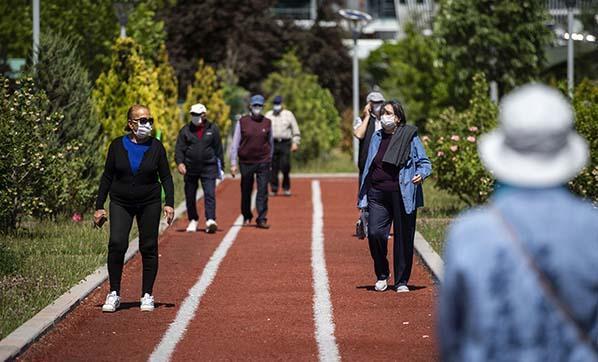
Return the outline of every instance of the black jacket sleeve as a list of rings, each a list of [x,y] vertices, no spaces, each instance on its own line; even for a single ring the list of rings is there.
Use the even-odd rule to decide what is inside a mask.
[[[97,199],[95,204],[96,210],[104,209],[104,205],[111,187],[112,182],[114,174],[114,163],[115,161],[114,140],[109,147],[104,169],[103,173],[100,179],[100,182]]]
[[[162,144],[160,142],[160,153],[159,160],[158,169],[160,180],[165,192],[165,205],[168,206],[174,207],[174,186],[173,181],[168,162],[166,152]]]
[[[186,144],[185,140],[184,133],[186,126],[179,131],[175,147],[175,162],[177,166],[182,163],[184,163],[185,158],[184,153],[185,155]]]
[[[215,124],[214,125],[214,131],[215,135],[214,140],[214,148],[216,157],[220,160],[222,170],[226,169],[225,168],[224,154],[223,150],[222,139],[221,139],[219,127]]]

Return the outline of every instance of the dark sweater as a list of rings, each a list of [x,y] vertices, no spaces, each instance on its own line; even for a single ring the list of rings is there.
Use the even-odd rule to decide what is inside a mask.
[[[372,187],[382,191],[399,191],[399,181],[398,183],[399,168],[391,163],[383,162],[383,159],[392,138],[393,134],[388,134],[382,131],[382,136],[378,151],[372,162],[370,177]]]
[[[271,120],[263,116],[255,117],[246,115],[239,120],[241,136],[239,145],[238,154],[239,162],[252,164],[261,163],[266,163],[271,162],[272,151],[271,140]]]
[[[369,121],[364,138],[359,140],[358,159],[358,167],[360,175],[362,174],[366,163],[370,143],[372,136],[375,131],[375,125],[376,117],[372,114],[370,117]]]
[[[182,163],[185,164],[188,174],[196,176],[218,178],[218,161],[220,161],[222,169],[224,166],[223,147],[218,126],[210,122],[206,122],[203,127],[203,132],[200,139],[198,132],[198,127],[190,123],[183,127],[180,131],[176,142],[175,153],[175,161],[177,165]]]
[[[143,206],[161,201],[161,190],[160,181],[164,188],[166,196],[165,205],[174,207],[174,187],[165,150],[162,144],[154,138],[149,139],[150,148],[144,155],[137,173],[133,174],[129,161],[127,152],[123,144],[122,137],[118,137],[110,144],[103,173],[101,177],[96,205],[96,209],[104,209],[105,201],[109,193],[111,201],[126,207]]]

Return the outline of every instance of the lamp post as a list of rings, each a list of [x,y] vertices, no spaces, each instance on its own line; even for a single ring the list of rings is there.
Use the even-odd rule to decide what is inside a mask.
[[[568,91],[569,97],[573,99],[574,77],[574,54],[573,31],[573,25],[574,19],[573,14],[573,10],[576,4],[576,0],[566,0],[567,11],[568,21],[568,40],[567,63],[567,69]]]
[[[134,2],[115,2],[113,5],[120,27],[120,37],[122,38],[126,37],[126,26],[128,22],[128,17],[130,13],[134,6]]]
[[[358,39],[364,26],[372,20],[372,17],[368,14],[357,10],[349,9],[342,9],[338,12],[343,18],[349,21],[353,42],[353,118],[355,121],[358,117],[359,111],[359,78],[358,55]],[[358,151],[359,143],[357,139],[353,136],[353,160],[356,165],[358,161]]]
[[[33,27],[32,31],[33,35],[33,50],[32,59],[33,65],[36,65],[38,61],[39,42],[40,32],[40,0],[32,0],[32,15]]]

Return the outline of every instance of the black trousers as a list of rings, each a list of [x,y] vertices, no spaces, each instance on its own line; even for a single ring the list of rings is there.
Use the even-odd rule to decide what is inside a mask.
[[[291,147],[292,141],[290,140],[275,141],[272,161],[272,169],[270,182],[271,186],[271,191],[275,193],[278,191],[279,185],[279,181],[278,177],[280,171],[283,175],[282,187],[285,191],[290,189],[290,179],[291,161],[290,157],[291,153]]]
[[[395,280],[395,285],[406,284],[409,280],[413,263],[413,255],[416,220],[416,211],[410,214],[406,214],[405,209],[400,191],[383,191],[372,188],[368,192],[368,237],[370,252],[374,262],[374,268],[377,279],[382,280],[387,279],[389,275],[389,264],[387,259],[388,239],[391,224],[394,224],[394,233],[393,252]]]
[[[251,207],[251,193],[252,195],[254,181],[257,181],[256,207],[258,213],[257,222],[267,222],[268,198],[268,182],[270,175],[270,163],[260,163],[256,164],[240,163],[241,181],[241,211],[244,219],[248,220],[253,218]]]
[[[142,284],[142,296],[146,293],[152,294],[153,287],[158,269],[158,236],[161,211],[161,203],[157,202],[152,204],[141,207],[125,207],[111,201],[109,208],[110,226],[110,236],[108,248],[108,260],[107,260],[110,284],[110,290],[115,291],[120,295],[120,287],[125,254],[128,248],[129,236],[133,221],[136,217],[139,233],[139,249],[142,256],[143,271]]]
[[[196,204],[196,195],[199,181],[201,183],[204,194],[204,205],[206,222],[208,219],[216,220],[216,206],[215,195],[216,179],[212,178],[201,177],[197,175],[192,175],[186,174],[184,178],[184,186],[187,210],[189,220],[199,220]]]

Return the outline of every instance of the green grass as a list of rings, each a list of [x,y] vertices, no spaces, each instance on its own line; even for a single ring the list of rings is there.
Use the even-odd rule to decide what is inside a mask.
[[[311,160],[305,163],[297,162],[293,162],[292,167],[292,172],[299,173],[326,173],[349,172],[358,172],[357,169],[352,160],[352,155],[341,151],[337,149],[333,149],[329,153],[322,156],[317,159]]]
[[[437,188],[433,180],[429,180],[424,183],[424,191],[425,207],[418,211],[418,230],[437,252],[442,255],[444,239],[447,227],[455,216],[466,207],[466,204],[457,197]]]
[[[105,263],[107,253],[108,231],[107,224],[100,230],[92,228],[91,223],[92,212],[88,212],[81,223],[75,223],[65,216],[56,221],[26,222],[16,231],[8,234],[0,235],[0,340],[7,335],[100,266]],[[184,200],[183,177],[173,171],[175,187],[175,205]],[[131,238],[138,234],[135,224],[132,229]]]

